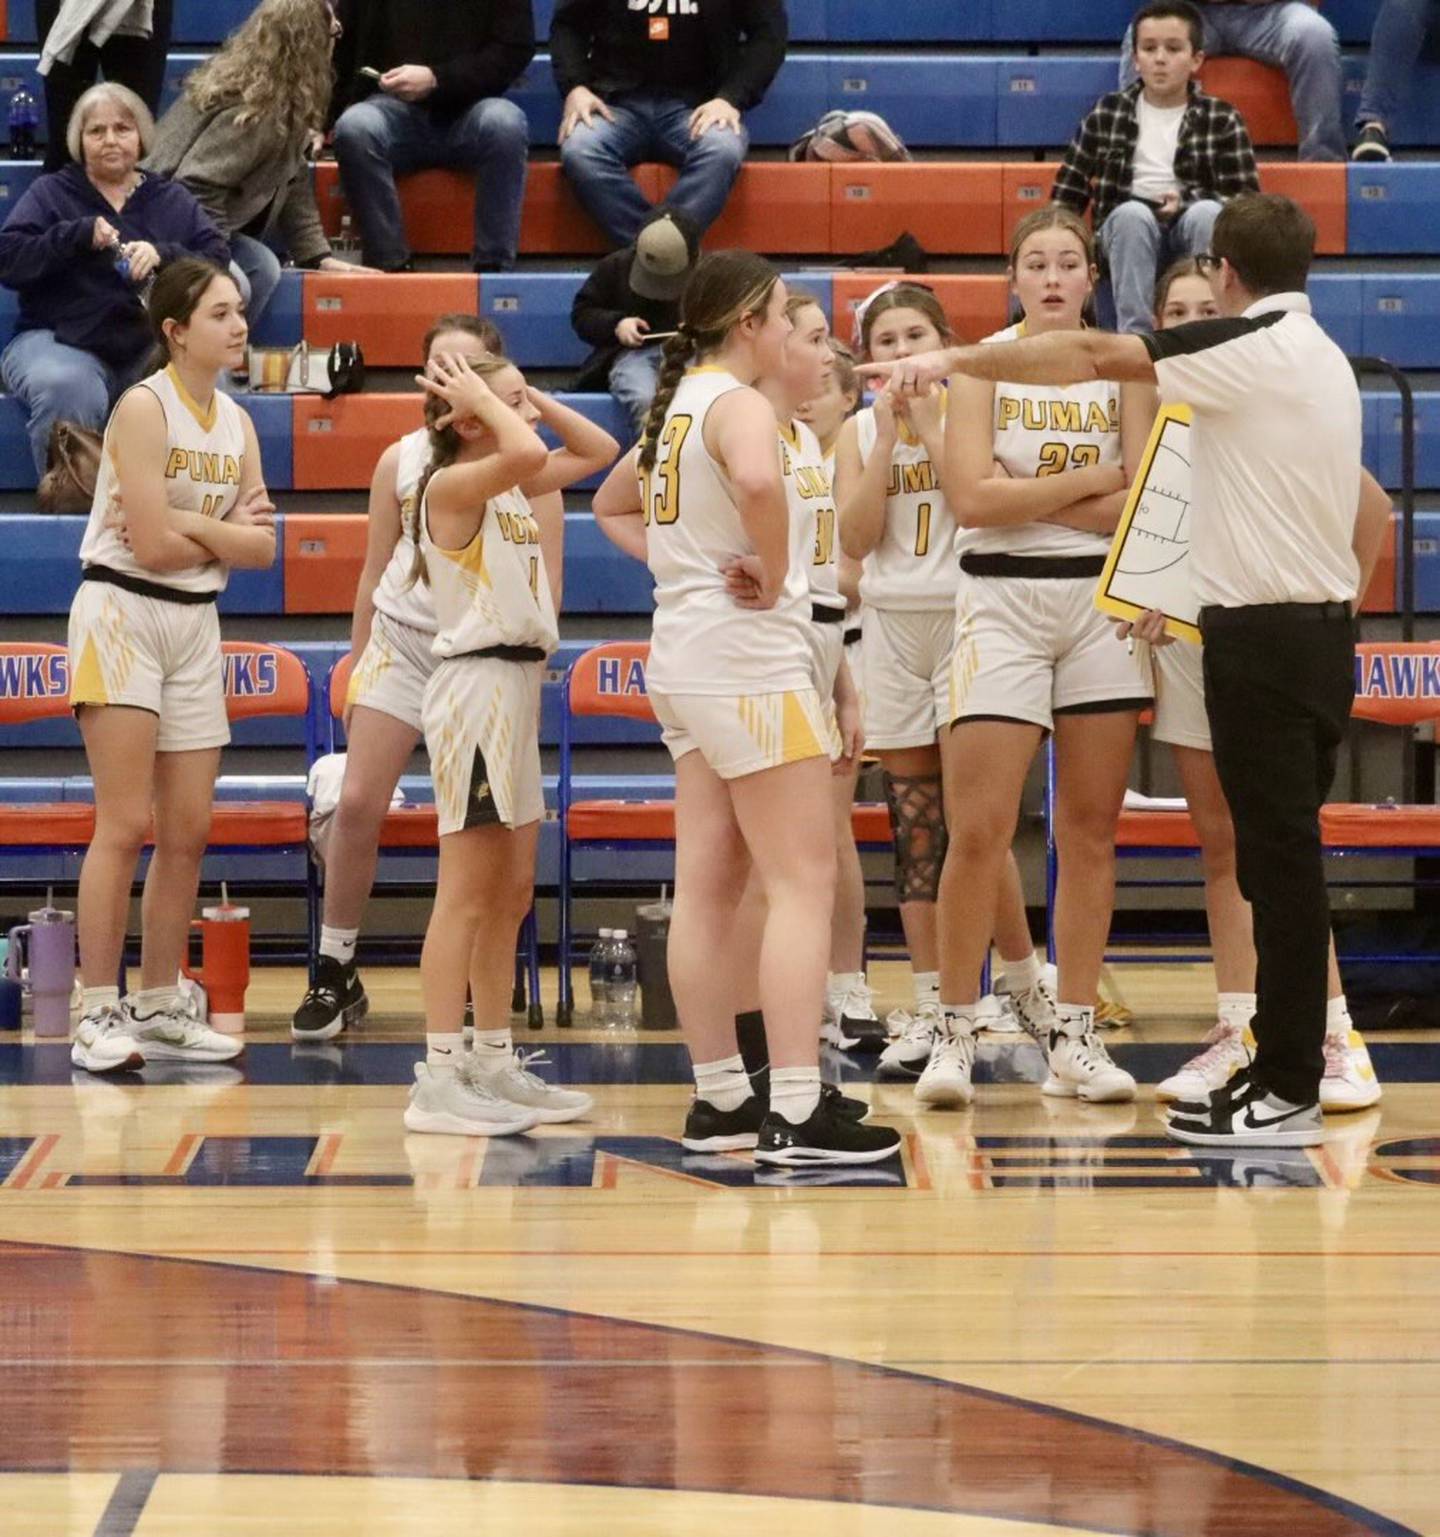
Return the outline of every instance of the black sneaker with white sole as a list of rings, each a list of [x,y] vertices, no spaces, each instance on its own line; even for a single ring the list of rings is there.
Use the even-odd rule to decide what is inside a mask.
[[[1305,1147],[1323,1143],[1325,1136],[1320,1103],[1294,1104],[1268,1092],[1244,1068],[1225,1085],[1211,1094],[1207,1100],[1173,1104],[1164,1128],[1172,1139],[1190,1145],[1213,1147]]]
[[[747,1150],[755,1147],[767,1109],[766,1102],[751,1094],[737,1109],[725,1111],[700,1098],[694,1099],[688,1111],[681,1139],[682,1147],[693,1152],[718,1152]]]
[[[755,1155],[756,1163],[787,1168],[805,1168],[818,1166],[875,1163],[898,1154],[901,1143],[900,1134],[888,1128],[866,1126],[838,1113],[833,1102],[822,1097],[814,1112],[805,1122],[795,1125],[773,1112],[767,1115],[760,1129]]]
[[[821,1105],[829,1104],[836,1114],[857,1124],[864,1122],[869,1116],[871,1108],[867,1102],[856,1097],[847,1096],[835,1084],[821,1083]]]
[[[320,1042],[333,1038],[348,1026],[358,1023],[368,1013],[368,998],[354,962],[346,964],[330,956],[320,955],[317,960],[314,980],[293,1016],[291,1034],[294,1041]]]
[[[1387,131],[1380,123],[1368,122],[1363,127],[1351,155],[1353,161],[1361,163],[1380,163],[1389,162],[1392,158]]]

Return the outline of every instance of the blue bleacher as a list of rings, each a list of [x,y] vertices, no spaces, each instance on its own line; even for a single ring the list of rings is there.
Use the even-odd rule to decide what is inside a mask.
[[[1440,365],[1440,273],[1410,273],[1365,277],[1363,283],[1363,353],[1382,357],[1404,368],[1434,368]]]
[[[1348,167],[1348,250],[1353,254],[1432,254],[1440,250],[1440,221],[1434,212],[1440,203],[1440,163],[1403,162],[1380,166],[1352,165]]]

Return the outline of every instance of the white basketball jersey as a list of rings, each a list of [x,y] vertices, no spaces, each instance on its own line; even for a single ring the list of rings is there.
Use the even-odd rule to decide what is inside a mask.
[[[655,466],[641,475],[642,500],[647,526],[648,563],[657,583],[648,679],[651,687],[668,694],[749,695],[801,690],[811,685],[807,634],[810,604],[806,572],[809,553],[791,518],[791,566],[785,586],[774,608],[758,611],[740,608],[726,592],[724,570],[735,557],[755,553],[744,530],[727,477],[704,444],[703,427],[710,408],[722,395],[743,387],[730,373],[717,367],[705,366],[689,370],[675,392],[661,429]]]
[[[881,609],[916,612],[952,608],[959,580],[955,563],[955,520],[940,488],[939,473],[922,441],[903,422],[892,455],[881,540],[863,561],[860,591],[862,602]],[[857,413],[857,442],[862,463],[867,462],[874,450],[877,437],[873,407]]]
[[[401,511],[401,534],[373,595],[374,606],[389,617],[423,632],[434,634],[437,625],[429,587],[420,582],[410,583],[415,550],[416,508],[420,483],[430,462],[432,450],[428,430],[421,428],[400,439],[396,479],[396,492]]]
[[[462,550],[444,550],[435,545],[428,529],[426,497],[420,507],[419,538],[434,609],[436,634],[432,653],[441,660],[499,645],[539,647],[548,654],[558,646],[558,630],[537,523],[523,494],[515,488],[489,500],[478,532]]]
[[[832,468],[811,428],[798,420],[781,429],[781,465],[792,522],[792,541],[797,541],[795,555],[805,566],[812,603],[842,609],[846,606],[839,593],[837,519],[832,487]]]
[[[161,403],[167,427],[167,456],[164,472],[167,502],[175,508],[223,520],[235,505],[245,465],[244,411],[229,396],[216,389],[206,412],[194,401],[171,366],[142,380],[136,387],[148,389]],[[196,592],[223,591],[228,579],[229,567],[219,562],[157,574],[139,564],[111,525],[111,501],[118,489],[107,430],[91,512],[80,550],[81,564],[102,566],[165,586]]]
[[[1064,387],[999,383],[995,384],[994,457],[1014,479],[1028,479],[1062,472],[1067,469],[1122,462],[1120,427],[1120,386],[1110,380]],[[1075,530],[1044,521],[960,531],[957,546],[961,554],[1000,552],[1034,556],[1069,556],[1107,553],[1111,542],[1109,536]],[[1023,325],[1015,325],[984,339],[988,342],[1012,341],[1025,335]]]

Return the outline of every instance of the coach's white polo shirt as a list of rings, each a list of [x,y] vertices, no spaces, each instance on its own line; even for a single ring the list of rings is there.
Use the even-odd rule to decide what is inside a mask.
[[[1360,487],[1361,413],[1359,390],[1344,354],[1313,319],[1307,296],[1293,291],[1260,299],[1239,317],[1197,321],[1145,336],[1165,403],[1187,403],[1192,409],[1191,579],[1200,604],[1227,607],[1354,600],[1360,576],[1352,545]]]

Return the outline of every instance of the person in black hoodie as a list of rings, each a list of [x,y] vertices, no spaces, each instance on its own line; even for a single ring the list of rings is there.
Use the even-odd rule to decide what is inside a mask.
[[[653,211],[634,243],[601,259],[574,298],[570,315],[575,332],[595,348],[574,381],[577,390],[608,388],[630,415],[637,431],[642,429],[655,391],[661,352],[658,342],[678,326],[679,300],[698,255],[697,231],[687,215],[666,207]]]
[[[141,171],[137,164],[152,142],[155,124],[143,102],[123,85],[102,82],[84,93],[73,110],[66,138],[73,162],[58,172],[41,175],[15,205],[0,231],[0,283],[19,294],[17,333],[0,358],[4,387],[28,409],[28,432],[37,471],[44,472],[51,425],[59,416],[98,430],[116,399],[142,372],[154,342],[142,297],[159,266],[187,255],[201,257],[225,269],[231,254],[222,234],[190,191],[166,177]]]
[[[466,167],[476,172],[473,265],[476,271],[510,270],[516,261],[528,149],[528,123],[522,110],[502,96],[532,59],[536,45],[530,0],[343,0],[338,13],[344,30],[336,49],[335,150],[347,201],[360,227],[365,263],[389,272],[411,267],[395,176],[434,166]]]
[[[760,102],[784,60],[788,31],[783,0],[654,0],[639,6],[627,0],[559,0],[550,31],[551,60],[564,103],[559,139],[562,164],[582,204],[618,247],[634,241],[651,208],[629,174],[629,166],[656,158],[678,167],[681,174],[666,203],[687,213],[702,234],[720,214],[749,146],[740,115]]]

